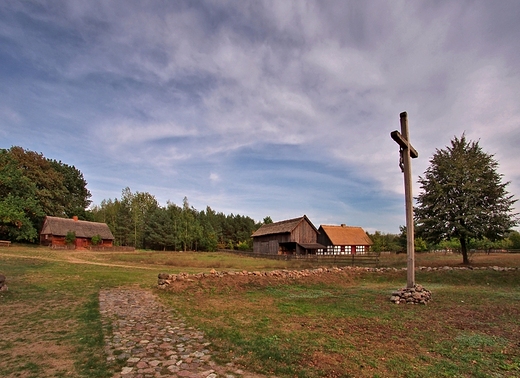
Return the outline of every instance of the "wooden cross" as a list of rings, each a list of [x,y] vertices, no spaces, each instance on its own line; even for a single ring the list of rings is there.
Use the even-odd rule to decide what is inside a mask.
[[[400,145],[400,167],[404,174],[405,194],[406,218],[407,242],[407,288],[412,288],[415,286],[414,237],[413,204],[412,187],[411,158],[418,158],[418,153],[410,143],[409,136],[407,114],[405,111],[400,114],[401,134],[396,130],[391,133],[392,139]]]

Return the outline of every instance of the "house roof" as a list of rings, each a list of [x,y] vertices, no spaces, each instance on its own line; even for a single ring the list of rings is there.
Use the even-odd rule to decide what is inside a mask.
[[[361,227],[347,226],[343,225],[339,226],[335,225],[323,225],[319,227],[329,238],[333,245],[372,245],[373,243],[366,233]]]
[[[76,237],[85,238],[91,238],[99,234],[101,238],[105,240],[114,240],[114,237],[106,223],[93,222],[56,217],[48,216],[45,219],[41,234],[44,235],[66,236],[68,232],[75,232]]]
[[[318,231],[305,214],[303,217],[296,218],[263,225],[256,231],[252,235],[252,237],[256,237],[260,236],[285,233],[290,233],[304,220],[308,222],[317,233]]]

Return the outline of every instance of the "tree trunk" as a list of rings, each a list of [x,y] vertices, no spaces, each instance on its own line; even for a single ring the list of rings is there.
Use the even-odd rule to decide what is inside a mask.
[[[463,263],[464,265],[468,265],[470,264],[468,256],[467,246],[466,239],[462,237],[458,240],[460,240],[461,247],[461,251],[463,258]]]

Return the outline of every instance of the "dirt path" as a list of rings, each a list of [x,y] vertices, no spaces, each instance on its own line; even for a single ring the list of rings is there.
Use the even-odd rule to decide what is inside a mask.
[[[66,262],[74,264],[82,264],[102,266],[111,267],[128,268],[150,270],[159,270],[155,267],[150,267],[131,265],[116,264],[110,263],[105,263],[95,262],[84,260],[68,255],[64,255],[64,259],[59,259],[50,257],[38,256],[31,256],[5,253],[1,253],[0,256],[19,258],[33,259],[46,261],[61,262]]]

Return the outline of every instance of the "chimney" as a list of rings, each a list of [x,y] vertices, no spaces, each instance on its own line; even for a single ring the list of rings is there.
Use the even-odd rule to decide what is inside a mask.
[[[72,218],[76,223],[78,220],[78,216],[73,216]]]

